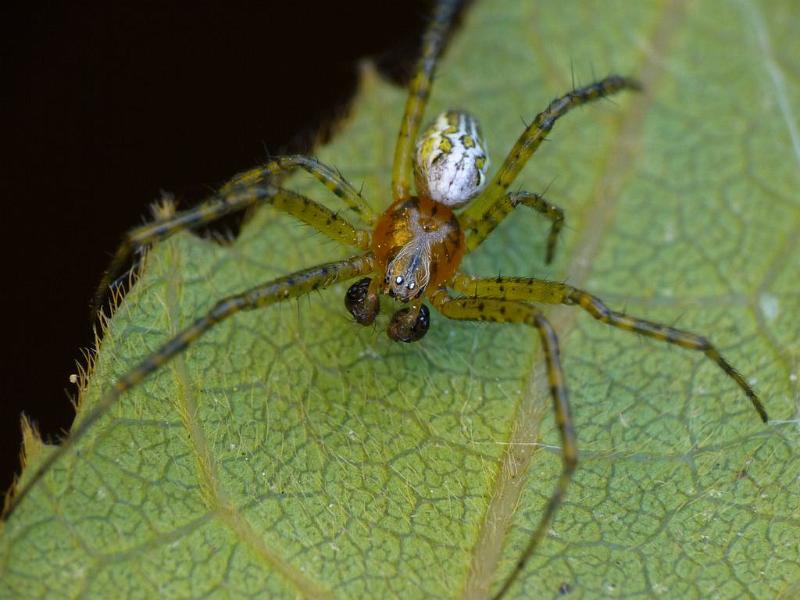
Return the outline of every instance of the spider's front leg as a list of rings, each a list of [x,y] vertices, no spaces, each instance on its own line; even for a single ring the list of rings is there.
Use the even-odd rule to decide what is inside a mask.
[[[497,202],[487,207],[485,212],[474,217],[461,217],[462,225],[467,235],[466,240],[467,251],[471,252],[476,249],[503,220],[509,214],[518,206],[522,205],[532,208],[552,221],[546,244],[545,262],[549,264],[554,257],[558,237],[564,225],[565,219],[563,210],[539,194],[526,192],[507,193]]]
[[[322,163],[314,158],[302,155],[288,155],[277,157],[263,165],[258,166],[235,176],[220,189],[219,195],[230,194],[243,187],[259,185],[272,181],[278,176],[285,173],[289,173],[298,168],[302,169],[313,176],[329,190],[346,204],[347,208],[355,213],[368,224],[373,224],[376,216],[359,192],[350,184],[338,170]]]
[[[395,149],[392,172],[392,193],[395,200],[409,197],[411,193],[411,186],[414,148],[421,122],[430,92],[435,68],[456,13],[462,4],[461,0],[442,0],[437,5],[432,19],[423,39],[422,52],[409,87],[409,92]]]
[[[271,204],[277,208],[292,215],[331,238],[358,248],[365,249],[369,247],[368,234],[347,223],[346,231],[340,225],[346,222],[334,212],[318,203],[271,184],[281,174],[300,168],[311,174],[343,201],[348,207],[370,224],[375,220],[374,214],[359,193],[338,171],[306,156],[293,155],[276,158],[266,163],[235,176],[210,199],[194,208],[177,213],[173,217],[133,228],[126,233],[95,293],[94,307],[98,309],[102,305],[107,289],[133,252],[142,247],[167,238],[182,230],[199,228],[230,214],[243,211],[260,204]]]
[[[573,109],[624,90],[641,90],[641,85],[633,79],[616,75],[612,75],[591,84],[577,88],[551,102],[545,110],[538,114],[517,141],[483,194],[476,199],[464,212],[462,216],[469,222],[478,223],[484,215],[493,214],[495,205],[503,203],[508,189],[529,159],[536,151],[554,126],[556,121]]]
[[[744,392],[763,421],[767,422],[768,416],[763,405],[755,392],[740,373],[722,356],[718,350],[707,338],[690,332],[610,310],[600,299],[586,292],[563,283],[541,280],[533,278],[512,278],[508,277],[486,278],[473,277],[459,273],[454,276],[451,281],[452,287],[465,294],[477,297],[501,298],[510,300],[556,304],[578,305],[598,320],[614,327],[640,334],[660,341],[701,352],[720,367]]]
[[[371,272],[376,268],[373,254],[368,253],[302,270],[268,282],[217,302],[208,312],[165,343],[117,381],[100,399],[95,407],[88,411],[60,446],[51,452],[23,487],[17,491],[6,507],[4,518],[8,518],[23,499],[55,462],[60,458],[113,406],[123,393],[137,385],[162,366],[170,361],[220,322],[240,312],[262,308],[330,286],[337,282],[351,279]]]
[[[577,444],[559,352],[558,340],[555,332],[540,310],[523,302],[478,296],[453,298],[442,287],[430,296],[432,304],[445,316],[451,319],[525,324],[536,328],[541,340],[547,368],[548,383],[554,407],[555,417],[562,444],[562,472],[534,532],[514,568],[493,599],[497,600],[503,596],[520,575],[530,557],[544,536],[556,512],[562,503],[578,461]]]

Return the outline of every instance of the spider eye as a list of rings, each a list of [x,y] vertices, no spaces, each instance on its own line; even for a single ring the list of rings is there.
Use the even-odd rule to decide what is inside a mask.
[[[489,164],[486,151],[486,147],[477,119],[464,111],[448,111],[443,113],[427,128],[418,141],[416,149],[416,167],[415,172],[418,193],[448,206],[458,206],[464,204],[480,192],[486,183],[486,174]]]
[[[397,285],[401,285],[403,283],[404,279],[402,276],[397,276],[395,280],[395,282]]]

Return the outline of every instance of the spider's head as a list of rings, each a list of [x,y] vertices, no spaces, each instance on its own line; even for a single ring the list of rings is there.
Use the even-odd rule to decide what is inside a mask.
[[[413,306],[396,311],[392,317],[386,332],[392,340],[409,343],[420,340],[428,331],[430,324],[430,311],[423,303],[417,307]],[[369,325],[373,323],[380,309],[377,295],[370,291],[371,283],[371,278],[364,278],[350,286],[345,296],[345,305],[358,324]]]
[[[402,302],[407,302],[421,296],[429,282],[430,276],[430,252],[425,244],[410,244],[401,250],[387,266],[384,281],[384,293]]]
[[[456,216],[450,208],[427,197],[412,197],[395,201],[380,218],[373,234],[372,247],[380,275],[375,290],[404,303],[421,298],[429,286],[435,288],[455,272],[465,251],[464,235]]]

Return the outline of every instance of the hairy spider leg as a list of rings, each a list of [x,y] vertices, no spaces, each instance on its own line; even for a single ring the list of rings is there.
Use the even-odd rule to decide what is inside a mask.
[[[545,261],[548,265],[554,257],[558,237],[564,225],[565,218],[563,209],[552,203],[539,194],[526,192],[507,193],[497,202],[487,207],[487,211],[476,217],[474,221],[467,221],[463,223],[465,229],[467,233],[466,242],[467,251],[470,252],[476,249],[502,221],[509,214],[520,204],[532,208],[553,222],[546,243],[546,254]]]
[[[431,302],[444,316],[454,319],[523,323],[536,327],[542,340],[547,366],[549,384],[555,407],[556,421],[562,441],[562,472],[541,518],[524,551],[494,598],[500,599],[519,576],[543,537],[565,495],[578,461],[577,443],[570,414],[566,388],[559,360],[557,338],[551,327],[538,310],[526,303],[537,302],[549,304],[576,304],[604,323],[682,347],[701,351],[734,380],[745,393],[764,422],[768,419],[766,411],[756,394],[745,380],[706,338],[689,332],[612,311],[598,298],[584,291],[562,283],[528,278],[499,277],[495,278],[480,278],[458,273],[447,283],[466,297],[453,298],[443,288],[431,295]]]
[[[306,221],[295,212],[303,212],[303,207],[298,207],[296,202],[281,202],[271,197],[286,191],[270,184],[270,179],[299,167],[311,174],[336,195],[344,201],[346,205],[368,223],[372,223],[376,217],[360,195],[344,178],[338,171],[321,163],[315,159],[298,155],[274,158],[265,164],[236,175],[210,199],[191,209],[177,213],[174,217],[133,228],[126,233],[95,293],[94,310],[102,306],[108,288],[133,252],[140,247],[166,238],[184,229],[192,229],[215,221],[229,214],[245,210],[260,203],[269,203]],[[365,249],[360,243],[344,242]],[[327,215],[319,221],[327,220]],[[313,211],[306,211],[310,216]],[[323,209],[333,215],[328,209]]]
[[[171,218],[146,224],[129,230],[122,245],[118,249],[112,261],[111,267],[98,290],[100,295],[108,283],[109,275],[122,265],[133,249],[165,239],[180,231],[214,221],[228,214],[246,209],[257,204],[269,204],[311,226],[331,239],[365,250],[369,248],[371,241],[370,231],[358,229],[326,207],[297,193],[270,185],[244,187],[205,203],[193,209],[181,212]]]
[[[413,173],[413,160],[417,138],[424,112],[430,92],[435,68],[456,13],[462,2],[458,0],[443,0],[437,4],[434,15],[423,38],[422,52],[409,87],[409,94],[407,99],[395,149],[392,173],[392,193],[394,201],[411,196],[411,184]]]
[[[257,203],[271,206],[296,218],[331,239],[353,247],[366,250],[370,246],[371,234],[368,230],[359,229],[330,209],[317,202],[290,190],[267,185],[246,187],[222,197],[214,204],[208,203],[192,210],[181,213],[173,218],[144,225],[128,232],[131,243],[140,246],[163,240],[182,230],[190,228],[199,222],[207,222],[215,220],[221,216]]]
[[[339,261],[327,263],[299,271],[267,282],[242,293],[230,296],[216,303],[208,312],[165,343],[117,381],[101,398],[96,406],[85,415],[59,447],[51,452],[28,481],[9,500],[3,516],[7,519],[28,493],[58,459],[62,457],[89,429],[99,419],[113,406],[123,393],[142,382],[145,378],[170,361],[217,324],[239,312],[261,308],[331,286],[337,282],[344,281],[372,272],[375,267],[375,260],[371,252]]]
[[[431,297],[431,303],[445,316],[451,319],[516,323],[522,323],[536,328],[541,339],[547,370],[549,388],[554,407],[555,419],[562,443],[562,470],[560,476],[527,546],[517,561],[511,574],[507,576],[500,590],[493,596],[494,600],[499,600],[517,579],[547,530],[564,497],[577,465],[578,457],[577,442],[572,420],[563,370],[561,366],[557,335],[540,310],[523,302],[493,298],[473,297],[452,297],[441,287]]]
[[[365,223],[371,225],[376,221],[376,215],[361,194],[344,177],[338,169],[328,166],[314,158],[302,155],[288,155],[277,157],[263,165],[258,166],[236,175],[220,189],[220,194],[224,195],[232,192],[240,186],[250,186],[271,182],[277,174],[300,168],[313,176],[335,195],[343,201],[347,207],[359,216]]]
[[[539,113],[518,139],[485,191],[480,195],[467,207],[462,216],[470,223],[475,223],[483,216],[490,218],[495,214],[492,208],[495,204],[503,202],[506,192],[528,160],[534,154],[553,127],[556,121],[573,109],[623,90],[641,90],[641,85],[633,79],[616,75],[612,75],[594,83],[574,89],[566,94],[552,101],[545,110]],[[499,212],[499,216],[504,217],[508,213]]]
[[[450,285],[455,289],[471,297],[484,298],[499,298],[511,300],[557,304],[578,305],[596,319],[606,324],[688,349],[699,351],[719,366],[742,390],[750,400],[762,421],[766,423],[768,419],[766,410],[755,392],[740,373],[723,357],[715,346],[705,337],[669,326],[630,316],[611,310],[598,298],[587,292],[560,282],[554,282],[532,278],[513,278],[509,277],[479,278],[457,273],[451,280]]]

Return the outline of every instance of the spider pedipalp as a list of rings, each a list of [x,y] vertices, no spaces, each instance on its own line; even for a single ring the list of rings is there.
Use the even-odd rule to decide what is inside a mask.
[[[379,312],[379,302],[376,294],[370,292],[371,278],[363,278],[350,286],[346,292],[344,302],[347,309],[354,318],[356,322],[362,325],[369,325],[373,323]]]
[[[430,326],[430,313],[428,307],[424,304],[420,304],[418,308],[412,307],[401,309],[394,313],[387,329],[387,333],[390,338],[395,341],[409,343],[421,340],[427,332]]]

